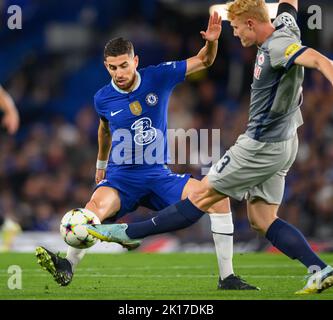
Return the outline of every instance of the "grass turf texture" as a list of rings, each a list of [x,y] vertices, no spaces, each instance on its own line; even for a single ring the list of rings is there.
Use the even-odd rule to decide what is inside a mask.
[[[66,287],[60,287],[53,279],[50,274],[37,265],[35,254],[8,253],[0,255],[0,299],[39,299],[56,300],[83,299],[144,300],[243,300],[281,300],[333,300],[333,287],[320,294],[302,296],[298,296],[293,293],[303,287],[306,270],[300,263],[291,260],[282,255],[258,253],[234,254],[234,265],[235,273],[240,275],[250,283],[260,287],[262,291],[225,291],[217,290],[218,272],[215,254],[187,254],[183,253],[169,254],[149,254],[137,253],[115,254],[88,254],[77,269],[71,284]],[[7,273],[9,265],[19,265],[22,271],[22,289],[8,290],[8,282],[12,274]],[[320,256],[329,264],[333,265],[333,254],[324,254]]]

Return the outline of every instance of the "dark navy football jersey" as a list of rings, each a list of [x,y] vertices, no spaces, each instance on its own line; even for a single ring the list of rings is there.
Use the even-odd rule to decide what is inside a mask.
[[[168,116],[168,104],[170,95],[174,87],[185,79],[186,69],[186,60],[182,61],[170,62],[163,63],[157,66],[150,66],[137,71],[138,80],[136,86],[133,91],[129,93],[121,90],[112,82],[105,86],[96,93],[94,98],[95,108],[100,118],[105,121],[108,121],[112,136],[112,147],[109,159],[109,168],[115,165],[143,165],[164,164],[169,162],[169,156],[167,140]]]

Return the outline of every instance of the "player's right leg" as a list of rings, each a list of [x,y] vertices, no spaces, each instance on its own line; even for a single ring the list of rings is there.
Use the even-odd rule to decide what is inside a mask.
[[[55,254],[43,247],[37,247],[36,250],[37,261],[43,269],[48,271],[52,275],[56,282],[63,286],[68,285],[72,280],[75,268],[83,258],[87,250],[88,249],[78,249],[68,246],[66,258],[62,258],[59,254]],[[120,209],[121,201],[119,193],[116,189],[106,186],[102,186],[96,189],[88,203],[86,204],[85,208],[95,213],[99,218],[101,222],[115,215]]]

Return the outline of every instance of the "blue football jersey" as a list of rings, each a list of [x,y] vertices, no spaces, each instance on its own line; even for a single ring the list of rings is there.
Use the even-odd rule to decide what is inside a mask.
[[[106,85],[95,94],[94,99],[95,108],[100,118],[105,121],[108,121],[112,136],[112,147],[109,159],[109,168],[115,165],[142,165],[165,164],[169,162],[169,156],[167,140],[167,134],[168,104],[170,95],[174,87],[185,79],[186,69],[186,60],[182,61],[170,62],[163,63],[157,66],[150,66],[137,71],[138,80],[136,86],[132,92],[126,92],[118,88],[112,80],[110,84]]]

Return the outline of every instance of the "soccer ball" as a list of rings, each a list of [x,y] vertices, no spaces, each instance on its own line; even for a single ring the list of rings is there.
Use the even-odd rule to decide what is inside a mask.
[[[98,217],[94,213],[89,210],[82,208],[77,208],[69,211],[65,214],[61,221],[60,226],[60,232],[65,242],[69,245],[75,248],[79,249],[83,249],[88,248],[94,245],[97,241],[99,240],[88,233],[85,225],[94,224],[99,224],[101,223]]]

